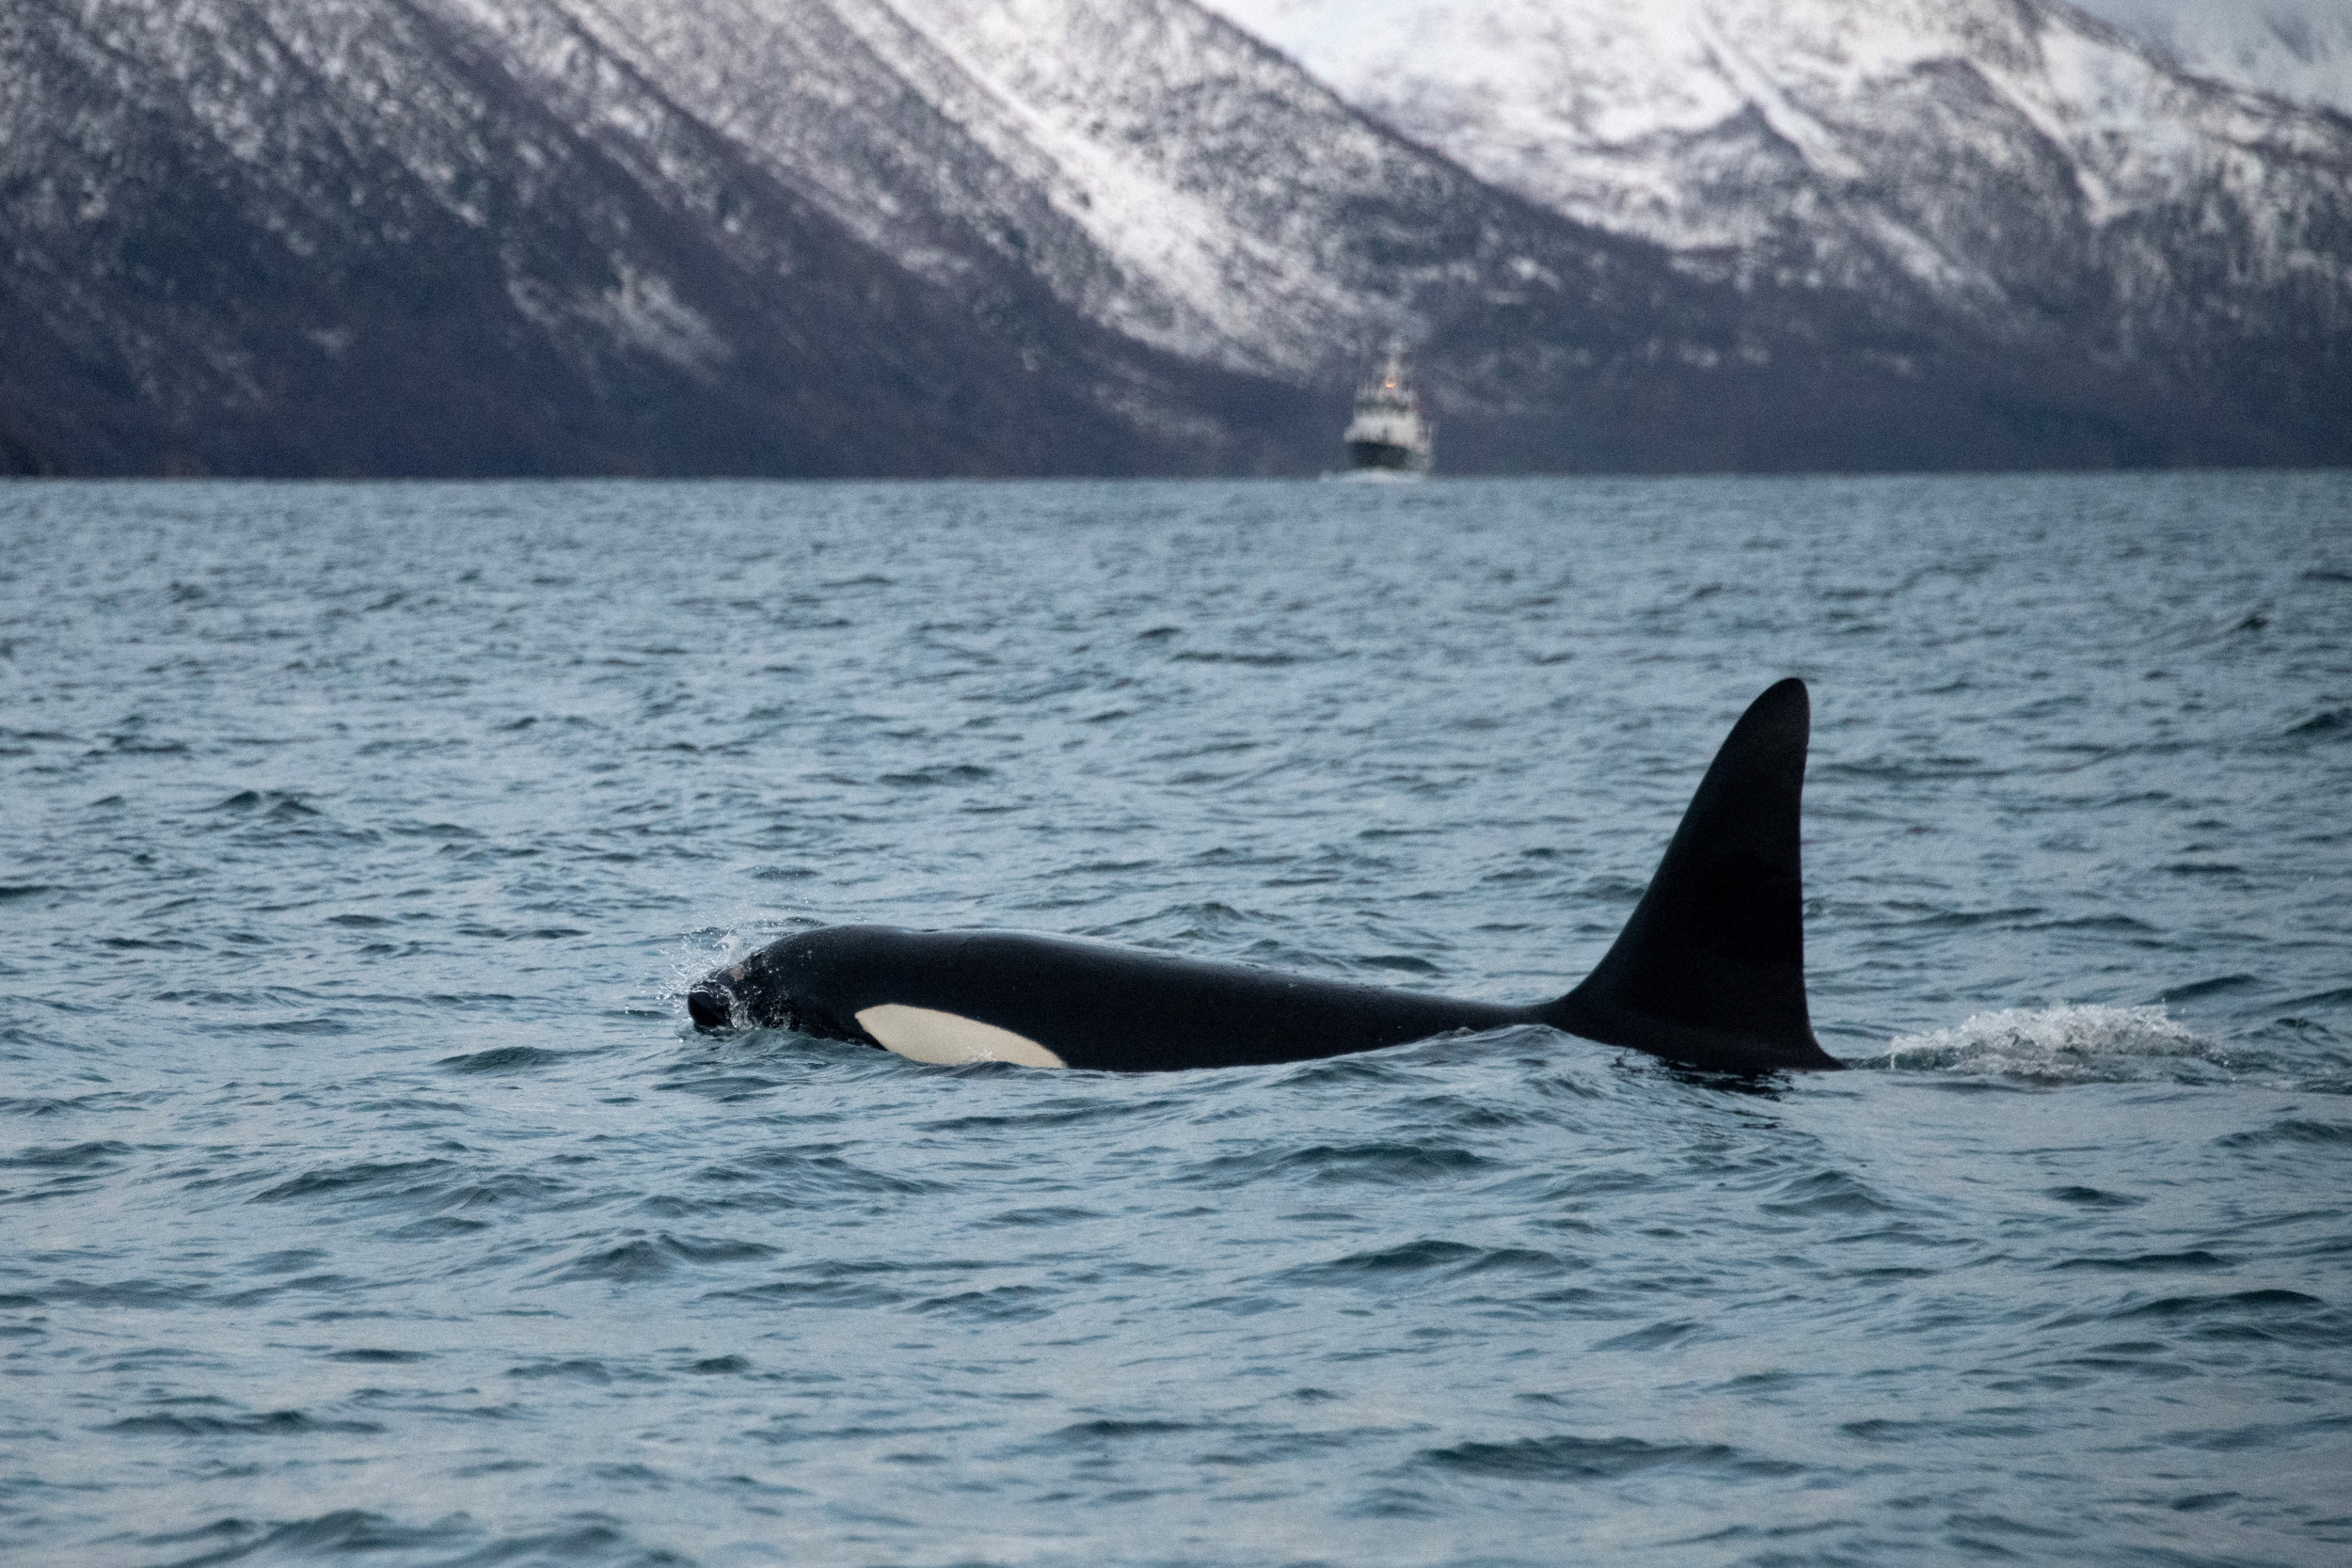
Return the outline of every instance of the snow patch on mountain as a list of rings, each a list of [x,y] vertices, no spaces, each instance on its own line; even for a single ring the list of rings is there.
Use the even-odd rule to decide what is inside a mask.
[[[1107,8],[1075,0],[844,0],[842,8],[878,49],[893,49],[910,78],[933,52],[955,69],[928,72],[934,103],[999,156],[1024,166],[1053,196],[1057,211],[1113,262],[1116,281],[1080,300],[1107,325],[1178,352],[1222,358],[1233,368],[1304,372],[1327,354],[1327,333],[1356,311],[1350,290],[1283,233],[1243,221],[1225,181],[1201,178],[1200,144],[1232,128],[1217,121],[1220,100],[1254,91],[1295,94],[1310,86],[1258,56],[1246,41],[1187,5]],[[1182,122],[1167,119],[1168,99],[1187,85],[1201,113]],[[1360,141],[1374,138],[1332,104],[1327,118]],[[1251,346],[1264,352],[1264,362],[1249,363]],[[919,32],[880,24],[885,16]],[[1147,280],[1155,301],[1135,286]]]
[[[1186,0],[1084,4],[1077,0],[421,0],[492,40],[534,86],[593,122],[637,112],[646,88],[719,133],[859,237],[930,280],[984,289],[976,256],[1036,278],[1092,321],[1150,346],[1232,370],[1300,379],[1326,365],[1336,342],[1377,337],[1399,325],[1400,283],[1346,261],[1345,205],[1385,198],[1427,159],[1363,119],[1282,57]]]
[[[2352,281],[2352,251],[2334,231],[2314,242],[2312,216],[2352,200],[2352,124],[2185,75],[2155,49],[2064,5],[2035,0],[1210,0],[1225,14],[1287,52],[1349,99],[1490,181],[1577,219],[1663,244],[1696,266],[1735,278],[1866,288],[1885,275],[1981,313],[2075,309],[2064,297],[2097,275],[2159,290],[2184,245],[2227,251],[2199,265],[2260,284],[2316,267],[2338,288]]]
[[[2189,71],[2245,88],[2352,114],[2352,7],[2344,0],[2075,0],[2084,9],[2156,43]]]

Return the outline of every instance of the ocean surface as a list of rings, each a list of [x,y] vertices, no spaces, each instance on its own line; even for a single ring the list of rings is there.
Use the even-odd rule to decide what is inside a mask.
[[[2341,1564],[2352,1560],[2352,473],[1299,484],[10,484],[0,487],[0,1558],[10,1563],[719,1564]],[[1770,681],[1810,681],[1816,720],[1804,827],[1813,1016],[1855,1071],[1740,1085],[1529,1027],[1284,1068],[1158,1076],[936,1067],[777,1032],[701,1037],[682,991],[705,969],[810,923],[1024,927],[1500,1001],[1556,996],[1606,950],[1729,722]]]

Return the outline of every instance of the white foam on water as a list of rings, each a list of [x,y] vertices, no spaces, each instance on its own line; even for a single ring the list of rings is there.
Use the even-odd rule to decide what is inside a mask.
[[[2219,1049],[2170,1017],[2164,1006],[2061,1005],[2047,1007],[2005,1009],[1973,1015],[1956,1026],[1896,1037],[1889,1042],[1885,1061],[1887,1068],[1911,1070],[2010,1074],[2046,1082],[2129,1082],[2212,1076],[2212,1069],[2231,1065]]]

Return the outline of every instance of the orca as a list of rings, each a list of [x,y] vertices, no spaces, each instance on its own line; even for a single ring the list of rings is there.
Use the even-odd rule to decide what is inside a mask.
[[[1232,962],[1196,960],[1089,941],[1000,931],[917,931],[868,925],[820,928],[788,936],[694,984],[686,1001],[694,1026],[708,1033],[755,1025],[873,1045],[926,1064],[1001,1063],[1118,1071],[1160,1071],[1284,1063],[1371,1051],[1446,1034],[1534,1024],[1707,1071],[1746,1074],[1843,1067],[1819,1045],[1810,1025],[1804,980],[1799,816],[1811,715],[1804,683],[1790,677],[1764,691],[1737,722],[1703,778],[1644,895],[1598,967],[1562,998],[1530,1006],[1454,1000],[1380,986],[1314,979]]]

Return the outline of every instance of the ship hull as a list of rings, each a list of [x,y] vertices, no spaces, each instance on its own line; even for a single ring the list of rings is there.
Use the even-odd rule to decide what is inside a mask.
[[[1375,471],[1404,474],[1420,474],[1428,467],[1428,456],[1413,448],[1387,442],[1352,441],[1347,443],[1351,469],[1358,471]]]

